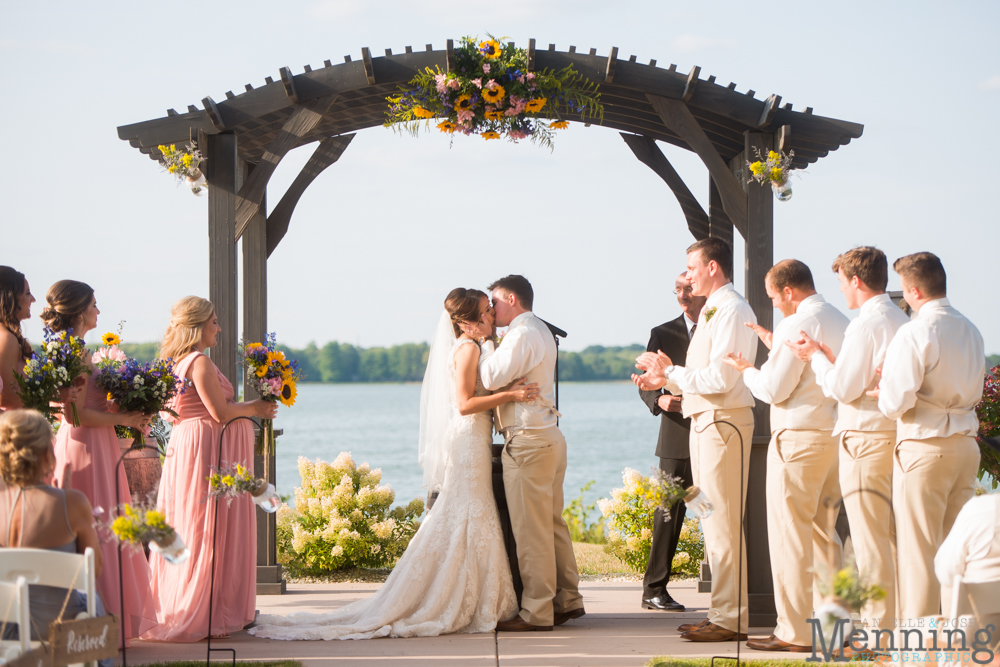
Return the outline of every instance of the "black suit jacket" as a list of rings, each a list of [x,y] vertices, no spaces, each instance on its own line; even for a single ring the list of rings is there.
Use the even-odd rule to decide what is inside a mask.
[[[660,416],[661,422],[655,455],[662,458],[686,459],[690,457],[689,448],[689,439],[690,419],[686,419],[678,412],[663,412],[657,403],[659,396],[665,393],[664,390],[650,391],[639,390],[640,395],[654,416]],[[674,364],[680,366],[685,365],[689,341],[683,313],[679,318],[653,328],[647,350],[653,352],[661,350],[670,357]]]

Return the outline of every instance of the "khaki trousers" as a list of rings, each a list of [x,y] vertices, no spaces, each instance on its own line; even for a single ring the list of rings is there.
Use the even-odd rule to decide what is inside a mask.
[[[533,429],[514,436],[506,446],[502,457],[504,485],[523,586],[520,616],[528,624],[543,626],[553,626],[554,615],[583,607],[583,601],[578,589],[579,579],[571,539],[562,515],[564,499],[563,484],[567,462],[565,439],[557,427]]]
[[[841,543],[836,531],[836,511],[831,512],[841,498],[838,471],[838,446],[831,430],[783,430],[773,433],[767,454],[767,479],[766,484],[768,537],[777,621],[774,635],[782,641],[801,646],[812,645],[812,626],[807,622],[823,599],[817,585],[819,577],[826,576],[840,567]],[[834,562],[830,564],[828,556],[831,545],[834,551]]]
[[[934,556],[950,530],[961,507],[973,496],[981,453],[973,437],[956,434],[945,438],[938,437],[921,440],[903,440],[895,446],[893,461],[893,506],[896,528],[899,618],[911,619],[938,614],[940,606],[940,585],[934,573]]]
[[[895,533],[892,510],[892,486],[893,452],[896,436],[896,431],[845,431],[839,434],[839,446],[840,484],[850,529],[857,568],[863,577],[884,587],[887,595],[884,599],[867,603],[861,610],[861,621],[870,633],[873,628],[893,629],[896,610]]]
[[[690,439],[691,464],[694,483],[707,495],[714,507],[714,512],[701,522],[705,540],[705,549],[712,572],[711,606],[708,616],[709,621],[729,631],[737,631],[737,624],[744,633],[748,628],[746,546],[745,542],[739,559],[739,548],[742,531],[741,509],[745,500],[754,422],[751,407],[728,410],[710,410],[692,416]],[[727,424],[711,424],[720,420],[731,422],[739,433]],[[740,435],[743,443],[742,459]]]

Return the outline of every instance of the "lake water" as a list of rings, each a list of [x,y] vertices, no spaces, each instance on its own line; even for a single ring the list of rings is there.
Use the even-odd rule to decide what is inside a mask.
[[[300,456],[331,461],[342,451],[350,451],[357,463],[365,462],[383,471],[382,481],[395,489],[397,504],[427,495],[421,488],[422,470],[417,462],[420,384],[300,384],[296,404],[291,408],[281,408],[274,427],[285,431],[277,441],[277,486],[280,494],[289,494],[301,482],[296,463]],[[564,487],[567,502],[579,495],[579,489],[592,479],[597,482],[584,497],[588,503],[599,497],[608,497],[612,488],[621,486],[621,474],[625,467],[633,467],[646,475],[658,462],[654,454],[660,419],[652,416],[631,383],[595,382],[591,383],[561,383],[560,390],[561,429],[568,444],[568,465]]]

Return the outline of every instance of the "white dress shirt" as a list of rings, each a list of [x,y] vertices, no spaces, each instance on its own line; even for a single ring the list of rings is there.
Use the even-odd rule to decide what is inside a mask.
[[[692,320],[685,312],[683,317],[687,332],[689,341],[693,336],[692,330],[696,326],[697,322],[694,320]]]
[[[795,313],[781,321],[773,332],[771,350],[767,360],[760,369],[750,368],[744,372],[744,381],[755,398],[771,404],[771,433],[784,429],[833,431],[837,404],[834,399],[824,396],[809,365],[799,358],[784,342],[799,339],[799,332],[804,331],[813,338],[825,342],[835,354],[839,353],[849,321],[842,313],[816,293],[800,301]]]
[[[732,284],[728,283],[710,296],[700,314],[696,330],[688,350],[686,367],[677,366],[667,367],[665,374],[669,389],[678,389],[684,394],[683,417],[689,417],[709,409],[731,409],[754,406],[754,401],[739,372],[723,362],[727,354],[739,352],[747,359],[755,360],[757,349],[757,335],[743,323],[757,321],[752,309],[742,296],[736,293]],[[703,354],[707,355],[705,359],[699,358]]]
[[[838,415],[833,435],[845,431],[896,431],[895,421],[887,418],[878,410],[878,400],[865,394],[879,383],[876,371],[882,366],[889,344],[900,327],[911,320],[885,293],[868,299],[860,308],[859,316],[848,325],[841,350],[836,356],[836,363],[831,363],[821,350],[811,356],[811,368],[824,395],[839,402]]]
[[[514,403],[514,428],[518,430],[548,428],[557,425],[558,414],[555,410],[554,374],[557,352],[555,341],[548,327],[530,311],[513,318],[499,348],[490,339],[483,344],[479,365],[481,381],[486,389],[496,391],[523,377],[530,383],[538,383],[540,392],[539,398],[529,403]]]
[[[886,417],[897,420],[897,441],[926,439],[957,434],[975,436],[978,430],[978,420],[975,409],[982,396],[986,366],[983,338],[974,325],[950,305],[947,298],[925,302],[914,319],[900,327],[887,350],[883,367],[878,407]]]
[[[935,572],[940,583],[946,586],[952,586],[955,575],[962,575],[964,580],[972,582],[1000,581],[1000,492],[971,498],[961,509],[951,530],[940,547],[934,559]]]

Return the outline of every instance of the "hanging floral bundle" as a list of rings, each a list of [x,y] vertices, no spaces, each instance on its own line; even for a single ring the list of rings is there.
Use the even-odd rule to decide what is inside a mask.
[[[277,494],[274,486],[262,479],[256,478],[244,465],[238,464],[234,467],[211,467],[212,474],[207,478],[209,482],[209,496],[221,499],[226,498],[227,506],[231,506],[232,501],[245,493],[250,493],[254,503],[269,513],[277,511],[281,504],[281,499]]]
[[[302,371],[297,361],[286,359],[285,354],[276,348],[276,334],[272,332],[265,338],[263,343],[249,343],[241,342],[239,351],[247,382],[257,393],[262,400],[274,402],[279,401],[287,407],[291,407],[297,398],[297,384],[302,378]],[[262,428],[258,435],[255,448],[255,455],[274,454],[275,444],[272,419],[264,419],[261,424]]]
[[[555,130],[568,128],[564,114],[579,114],[582,120],[604,119],[597,84],[588,81],[570,65],[557,72],[528,72],[526,49],[515,48],[512,43],[502,46],[496,38],[490,36],[485,42],[466,36],[455,50],[455,69],[447,73],[427,68],[409,82],[410,88],[387,98],[389,105],[385,126],[394,128],[398,125],[415,136],[421,123],[428,125],[433,118],[439,130],[446,133],[478,134],[488,141],[503,136],[514,142],[523,139],[551,148]]]
[[[762,185],[770,184],[779,201],[788,201],[792,196],[792,189],[789,179],[792,161],[794,157],[794,151],[790,151],[786,154],[781,151],[769,150],[766,158],[759,148],[754,148],[758,159],[752,163],[747,161],[750,177],[747,182],[756,181]]]
[[[18,387],[16,391],[25,409],[37,409],[53,424],[58,418],[57,413],[63,409],[52,405],[61,402],[60,390],[85,384],[86,380],[85,376],[92,372],[85,363],[86,347],[82,339],[72,335],[72,330],[56,333],[46,326],[43,333],[44,339],[39,352],[35,352],[26,363],[21,374],[14,374]],[[80,426],[79,416],[75,403],[72,403],[71,423],[75,426]]]
[[[149,544],[150,550],[158,553],[171,564],[180,564],[190,556],[190,551],[180,536],[166,521],[164,513],[147,503],[122,504],[115,518],[107,525],[116,541],[138,549],[145,543]]]
[[[158,146],[161,156],[160,163],[168,173],[172,174],[180,181],[188,184],[195,195],[200,196],[204,193],[207,183],[206,179],[200,168],[200,164],[205,161],[193,141],[187,145],[184,150],[178,149],[175,144]]]

